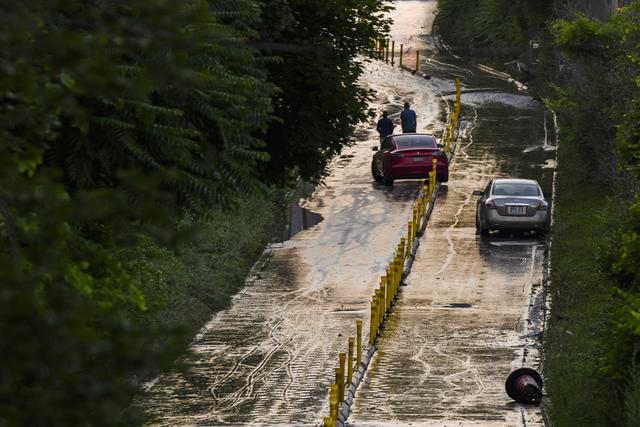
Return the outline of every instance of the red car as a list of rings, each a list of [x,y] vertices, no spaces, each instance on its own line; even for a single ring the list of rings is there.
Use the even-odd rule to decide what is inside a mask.
[[[436,168],[437,180],[441,182],[447,182],[449,174],[448,170],[449,164],[448,158],[438,145],[434,136],[427,134],[400,134],[387,137],[383,142],[381,148],[373,147],[375,153],[371,164],[373,178],[378,182],[382,182],[386,185],[392,185],[395,179],[416,179],[427,178],[433,166],[432,159],[437,158]]]

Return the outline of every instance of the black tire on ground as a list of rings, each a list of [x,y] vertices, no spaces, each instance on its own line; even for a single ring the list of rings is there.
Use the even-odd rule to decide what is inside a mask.
[[[375,162],[373,160],[371,164],[371,168],[373,179],[377,182],[382,182],[383,180],[382,176],[379,174],[375,166]]]
[[[394,179],[392,178],[383,177],[383,184],[386,186],[392,186],[394,181]]]
[[[551,229],[550,219],[549,221],[548,219],[542,228],[538,230],[539,234],[544,235],[550,233]]]
[[[444,173],[437,175],[437,181],[444,183],[448,182],[449,178],[449,173],[447,172],[445,173]]]
[[[476,215],[476,234],[478,234],[482,236],[488,236],[489,234],[489,228],[486,228],[482,227],[482,224],[480,220],[479,219],[478,215]]]

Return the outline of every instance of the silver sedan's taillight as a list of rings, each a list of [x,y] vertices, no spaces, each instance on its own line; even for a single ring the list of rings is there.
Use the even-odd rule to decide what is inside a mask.
[[[486,201],[486,204],[487,208],[492,209],[496,209],[496,207],[492,199],[490,199]]]
[[[548,204],[545,200],[541,201],[537,209],[539,211],[546,211],[548,208]]]

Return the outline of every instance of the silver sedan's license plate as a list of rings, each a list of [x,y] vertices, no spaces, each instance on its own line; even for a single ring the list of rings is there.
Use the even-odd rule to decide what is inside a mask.
[[[416,162],[422,162],[424,161],[424,157],[413,157],[413,161]]]
[[[509,215],[522,215],[526,214],[526,206],[507,206],[507,211]]]

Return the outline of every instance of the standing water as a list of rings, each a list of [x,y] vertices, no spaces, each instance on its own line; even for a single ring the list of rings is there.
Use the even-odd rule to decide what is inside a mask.
[[[361,83],[378,93],[370,106],[376,111],[388,110],[395,121],[404,101],[409,101],[418,114],[418,131],[439,134],[443,127],[456,76],[464,79],[462,141],[448,186],[442,187],[431,226],[399,306],[399,313],[382,338],[380,350],[358,395],[353,419],[371,425],[416,423],[450,419],[511,420],[521,410],[508,405],[497,386],[511,366],[519,365],[525,350],[535,363],[535,343],[529,340],[524,329],[529,295],[540,277],[544,242],[523,238],[476,239],[473,228],[474,201],[469,194],[493,176],[521,176],[537,178],[548,190],[551,170],[541,168],[554,153],[545,150],[542,107],[508,83],[449,56],[438,53],[431,31],[436,1],[398,1],[391,36],[411,52],[416,49],[427,51],[420,67],[433,78],[427,80],[377,61],[368,63]],[[391,257],[397,241],[403,235],[411,206],[418,190],[418,181],[397,181],[392,188],[375,183],[370,174],[371,148],[378,144],[374,121],[361,125],[356,134],[356,142],[332,162],[329,175],[303,205],[324,220],[309,225],[288,240],[268,246],[229,309],[220,312],[201,330],[181,364],[184,368],[163,376],[150,385],[138,403],[154,418],[155,425],[315,425],[328,411],[328,393],[339,353],[346,350],[346,337],[355,333],[355,319],[364,319],[368,331],[369,299]],[[473,398],[465,398],[465,384],[473,384]],[[484,374],[492,379],[478,384]],[[481,402],[483,393],[492,397]],[[462,351],[465,346],[479,351]]]

